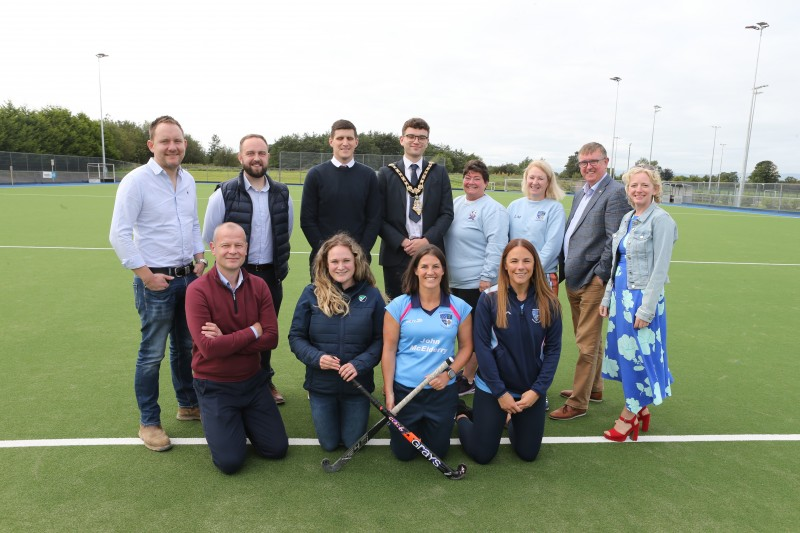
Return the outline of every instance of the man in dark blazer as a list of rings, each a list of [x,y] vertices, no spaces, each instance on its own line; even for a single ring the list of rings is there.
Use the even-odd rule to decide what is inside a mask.
[[[612,235],[617,231],[623,215],[630,210],[623,185],[613,180],[606,172],[609,160],[605,148],[598,143],[588,143],[579,150],[578,165],[585,182],[575,196],[567,223],[564,242],[559,263],[559,279],[566,280],[567,294],[571,307],[574,330],[579,354],[573,381],[573,388],[561,391],[561,396],[567,398],[565,405],[549,414],[550,418],[556,420],[567,420],[586,415],[589,401],[602,402],[603,383],[601,374],[603,353],[602,334],[602,318],[599,314],[599,306],[611,273],[612,254],[611,245]]]
[[[402,294],[402,275],[415,252],[428,244],[433,244],[444,250],[444,236],[453,221],[453,200],[449,177],[444,167],[424,159],[423,155],[428,145],[430,128],[422,118],[411,118],[404,123],[400,143],[404,149],[403,159],[378,170],[378,185],[381,202],[382,221],[380,233],[381,241],[379,261],[383,268],[385,292],[391,299]]]

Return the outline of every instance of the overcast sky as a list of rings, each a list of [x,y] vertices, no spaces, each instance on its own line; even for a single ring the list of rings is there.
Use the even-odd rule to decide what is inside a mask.
[[[293,0],[283,1],[60,1],[24,0],[4,3],[0,20],[0,100],[35,109],[54,104],[99,119],[97,52],[110,55],[101,62],[104,115],[114,120],[144,121],[169,113],[206,147],[214,133],[232,148],[245,133],[259,132],[272,141],[285,134],[326,131],[335,119],[350,118],[361,131],[398,132],[406,118],[419,115],[430,123],[432,141],[481,155],[490,165],[543,157],[559,168],[583,142],[598,140],[611,152],[617,84],[608,78],[620,76],[616,128],[619,168],[640,157],[649,157],[655,104],[663,108],[656,116],[652,157],[677,173],[709,174],[714,146],[714,173],[719,172],[721,143],[725,143],[722,170],[741,172],[760,33],[744,27],[765,20],[771,26],[763,31],[757,85],[769,85],[758,95],[747,170],[766,158],[776,163],[782,175],[800,176],[800,127],[798,123],[800,30],[800,4],[797,0],[549,1],[470,0],[417,2]]]

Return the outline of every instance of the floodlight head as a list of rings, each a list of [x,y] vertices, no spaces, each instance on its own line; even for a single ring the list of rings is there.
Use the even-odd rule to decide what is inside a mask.
[[[103,53],[97,53],[96,56],[99,59],[103,58],[108,57],[108,55]]]
[[[659,105],[654,105],[654,109],[656,113],[660,111],[661,110],[661,106]]]
[[[617,76],[609,78],[612,81],[618,82],[621,81],[621,78]]]
[[[758,27],[754,25],[749,25],[744,27],[746,28],[744,29],[752,29],[759,30],[759,27]]]
[[[759,29],[764,29],[770,26],[769,25],[769,24],[765,22],[758,22],[757,25],[761,28]]]

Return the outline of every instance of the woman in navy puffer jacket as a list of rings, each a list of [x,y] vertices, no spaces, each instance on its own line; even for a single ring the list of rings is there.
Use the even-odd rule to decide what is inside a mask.
[[[373,368],[380,362],[382,347],[382,333],[385,301],[375,282],[365,255],[360,246],[347,234],[341,233],[330,238],[322,245],[314,262],[314,284],[307,286],[298,300],[289,334],[290,348],[297,358],[306,365],[305,388],[309,393],[312,417],[319,442],[326,451],[334,450],[341,444],[350,448],[366,430],[370,408],[369,401],[348,382],[356,378],[369,391],[374,391]]]

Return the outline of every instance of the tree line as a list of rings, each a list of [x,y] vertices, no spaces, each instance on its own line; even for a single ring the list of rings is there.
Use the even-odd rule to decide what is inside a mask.
[[[74,114],[63,107],[51,106],[38,110],[15,106],[7,101],[0,109],[0,151],[100,157],[102,153],[100,137],[100,122],[82,113]],[[146,145],[149,135],[149,123],[106,119],[104,123],[106,158],[136,163],[145,163],[151,155]],[[184,164],[206,164],[224,167],[235,167],[239,165],[237,158],[238,150],[224,145],[215,133],[207,148],[186,132],[187,146]],[[270,145],[270,153],[274,163],[281,151],[323,153],[330,152],[329,132],[283,135]],[[358,152],[364,154],[393,155],[401,153],[398,134],[370,131],[359,135]],[[425,155],[443,161],[449,173],[460,173],[470,159],[481,159],[478,155],[453,148],[448,145],[431,143]],[[774,183],[780,180],[778,169],[771,160],[757,163],[747,181],[753,183]],[[520,162],[489,166],[490,173],[521,177],[532,159],[527,157]],[[635,164],[648,164],[657,168],[665,181],[708,181],[708,176],[675,176],[671,169],[661,167],[657,162],[642,158]],[[569,156],[559,178],[570,181],[582,179],[578,167],[578,152]],[[737,172],[723,172],[719,178],[723,182],[738,182]],[[791,176],[783,180],[788,183],[799,181]]]

